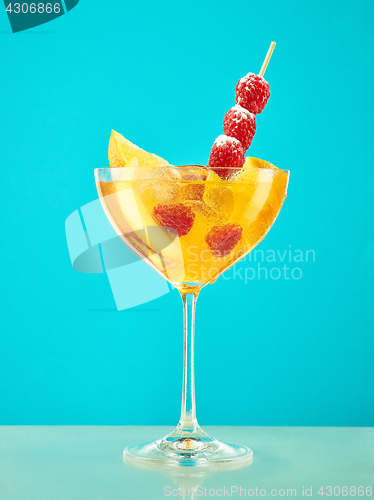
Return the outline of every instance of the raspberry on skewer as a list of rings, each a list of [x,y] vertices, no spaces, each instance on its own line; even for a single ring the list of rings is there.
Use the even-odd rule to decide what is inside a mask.
[[[271,42],[271,44],[260,71],[259,75],[249,73],[238,81],[235,89],[236,105],[226,113],[223,124],[223,129],[224,135],[219,136],[214,142],[207,167],[213,170],[224,180],[228,180],[239,170],[244,166],[244,154],[250,145],[255,134],[256,128],[255,114],[259,114],[264,108],[270,96],[270,91],[269,84],[265,81],[263,77],[275,46],[275,42]]]
[[[262,112],[266,105],[270,96],[270,88],[268,82],[260,76],[253,73],[248,73],[245,77],[241,78],[236,85],[235,92],[236,103],[244,108],[254,114],[259,114]]]
[[[256,130],[256,126],[255,115],[251,113],[239,105],[235,105],[225,115],[223,123],[223,130],[225,135],[235,138],[241,142],[245,152],[249,148]]]
[[[233,176],[236,172],[242,168],[245,160],[243,147],[240,141],[234,138],[223,135],[218,136],[212,147],[208,164],[208,168],[211,168],[221,179],[226,180]]]
[[[270,46],[260,71],[258,76],[253,73],[249,73],[238,81],[235,90],[236,103],[246,109],[251,113],[258,114],[262,112],[266,105],[270,96],[270,88],[268,82],[263,78],[276,44],[275,42],[271,42]]]

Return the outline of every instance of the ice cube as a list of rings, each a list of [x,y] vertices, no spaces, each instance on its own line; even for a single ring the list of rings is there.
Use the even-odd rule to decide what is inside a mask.
[[[202,200],[204,194],[205,188],[204,182],[207,178],[207,171],[205,168],[197,166],[186,166],[178,169],[178,170],[182,183],[180,195],[185,200]]]
[[[151,197],[154,203],[169,202],[174,201],[178,194],[178,181],[180,178],[178,170],[169,165],[168,167],[158,167],[150,168],[144,167],[133,169],[132,178],[137,191]]]
[[[204,199],[205,203],[215,211],[220,213],[224,213],[228,214],[231,213],[234,207],[234,195],[232,189],[228,186],[223,185],[221,186],[214,186],[208,186],[204,194]]]

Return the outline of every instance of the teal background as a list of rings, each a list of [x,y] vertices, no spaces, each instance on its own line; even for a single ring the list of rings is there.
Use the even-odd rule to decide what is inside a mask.
[[[220,280],[203,291],[197,305],[196,380],[198,418],[201,424],[364,426],[374,425],[373,376],[373,131],[373,3],[369,1],[314,2],[192,1],[185,3],[162,0],[158,2],[81,0],[71,12],[45,25],[13,35],[4,9],[0,9],[0,63],[3,75],[0,84],[0,147],[3,178],[1,227],[2,247],[0,362],[0,424],[175,424],[179,417],[182,352],[181,302],[176,291],[136,308],[117,312],[106,276],[79,274],[71,267],[64,231],[65,220],[72,211],[96,198],[92,169],[107,165],[107,144],[112,127],[140,146],[177,164],[206,163],[212,142],[220,132],[224,113],[233,105],[235,82],[249,71],[258,72],[271,39],[278,43],[266,75],[273,94],[265,111],[258,118],[258,129],[249,153],[291,170],[289,195],[278,221],[259,248],[315,250],[316,262],[302,265],[302,280]]]

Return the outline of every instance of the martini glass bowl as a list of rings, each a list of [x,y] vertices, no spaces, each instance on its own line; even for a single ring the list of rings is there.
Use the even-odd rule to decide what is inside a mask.
[[[182,297],[184,318],[184,358],[181,419],[172,433],[155,441],[127,447],[124,451],[124,457],[127,462],[143,465],[221,467],[225,464],[241,467],[252,462],[252,452],[247,446],[223,443],[205,433],[200,427],[196,418],[194,372],[194,325],[196,301],[201,290],[205,285],[212,283],[225,271],[252,250],[265,236],[278,216],[287,192],[289,173],[259,159],[259,167],[246,165],[241,169],[218,168],[214,171],[198,165],[146,167],[100,168],[95,170],[96,184],[102,206],[109,221],[118,235],[129,248],[157,272],[178,289]]]

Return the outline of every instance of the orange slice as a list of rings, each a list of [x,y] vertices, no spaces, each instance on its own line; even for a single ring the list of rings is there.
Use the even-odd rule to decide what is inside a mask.
[[[123,167],[128,166],[129,160],[136,159],[139,167],[156,167],[164,165],[169,165],[167,161],[156,155],[145,151],[140,148],[126,139],[120,134],[113,130],[109,142],[108,154],[110,166],[112,168]]]
[[[267,161],[252,157],[247,157],[244,164],[244,168],[252,167],[257,168],[277,168],[272,164],[268,162]]]

